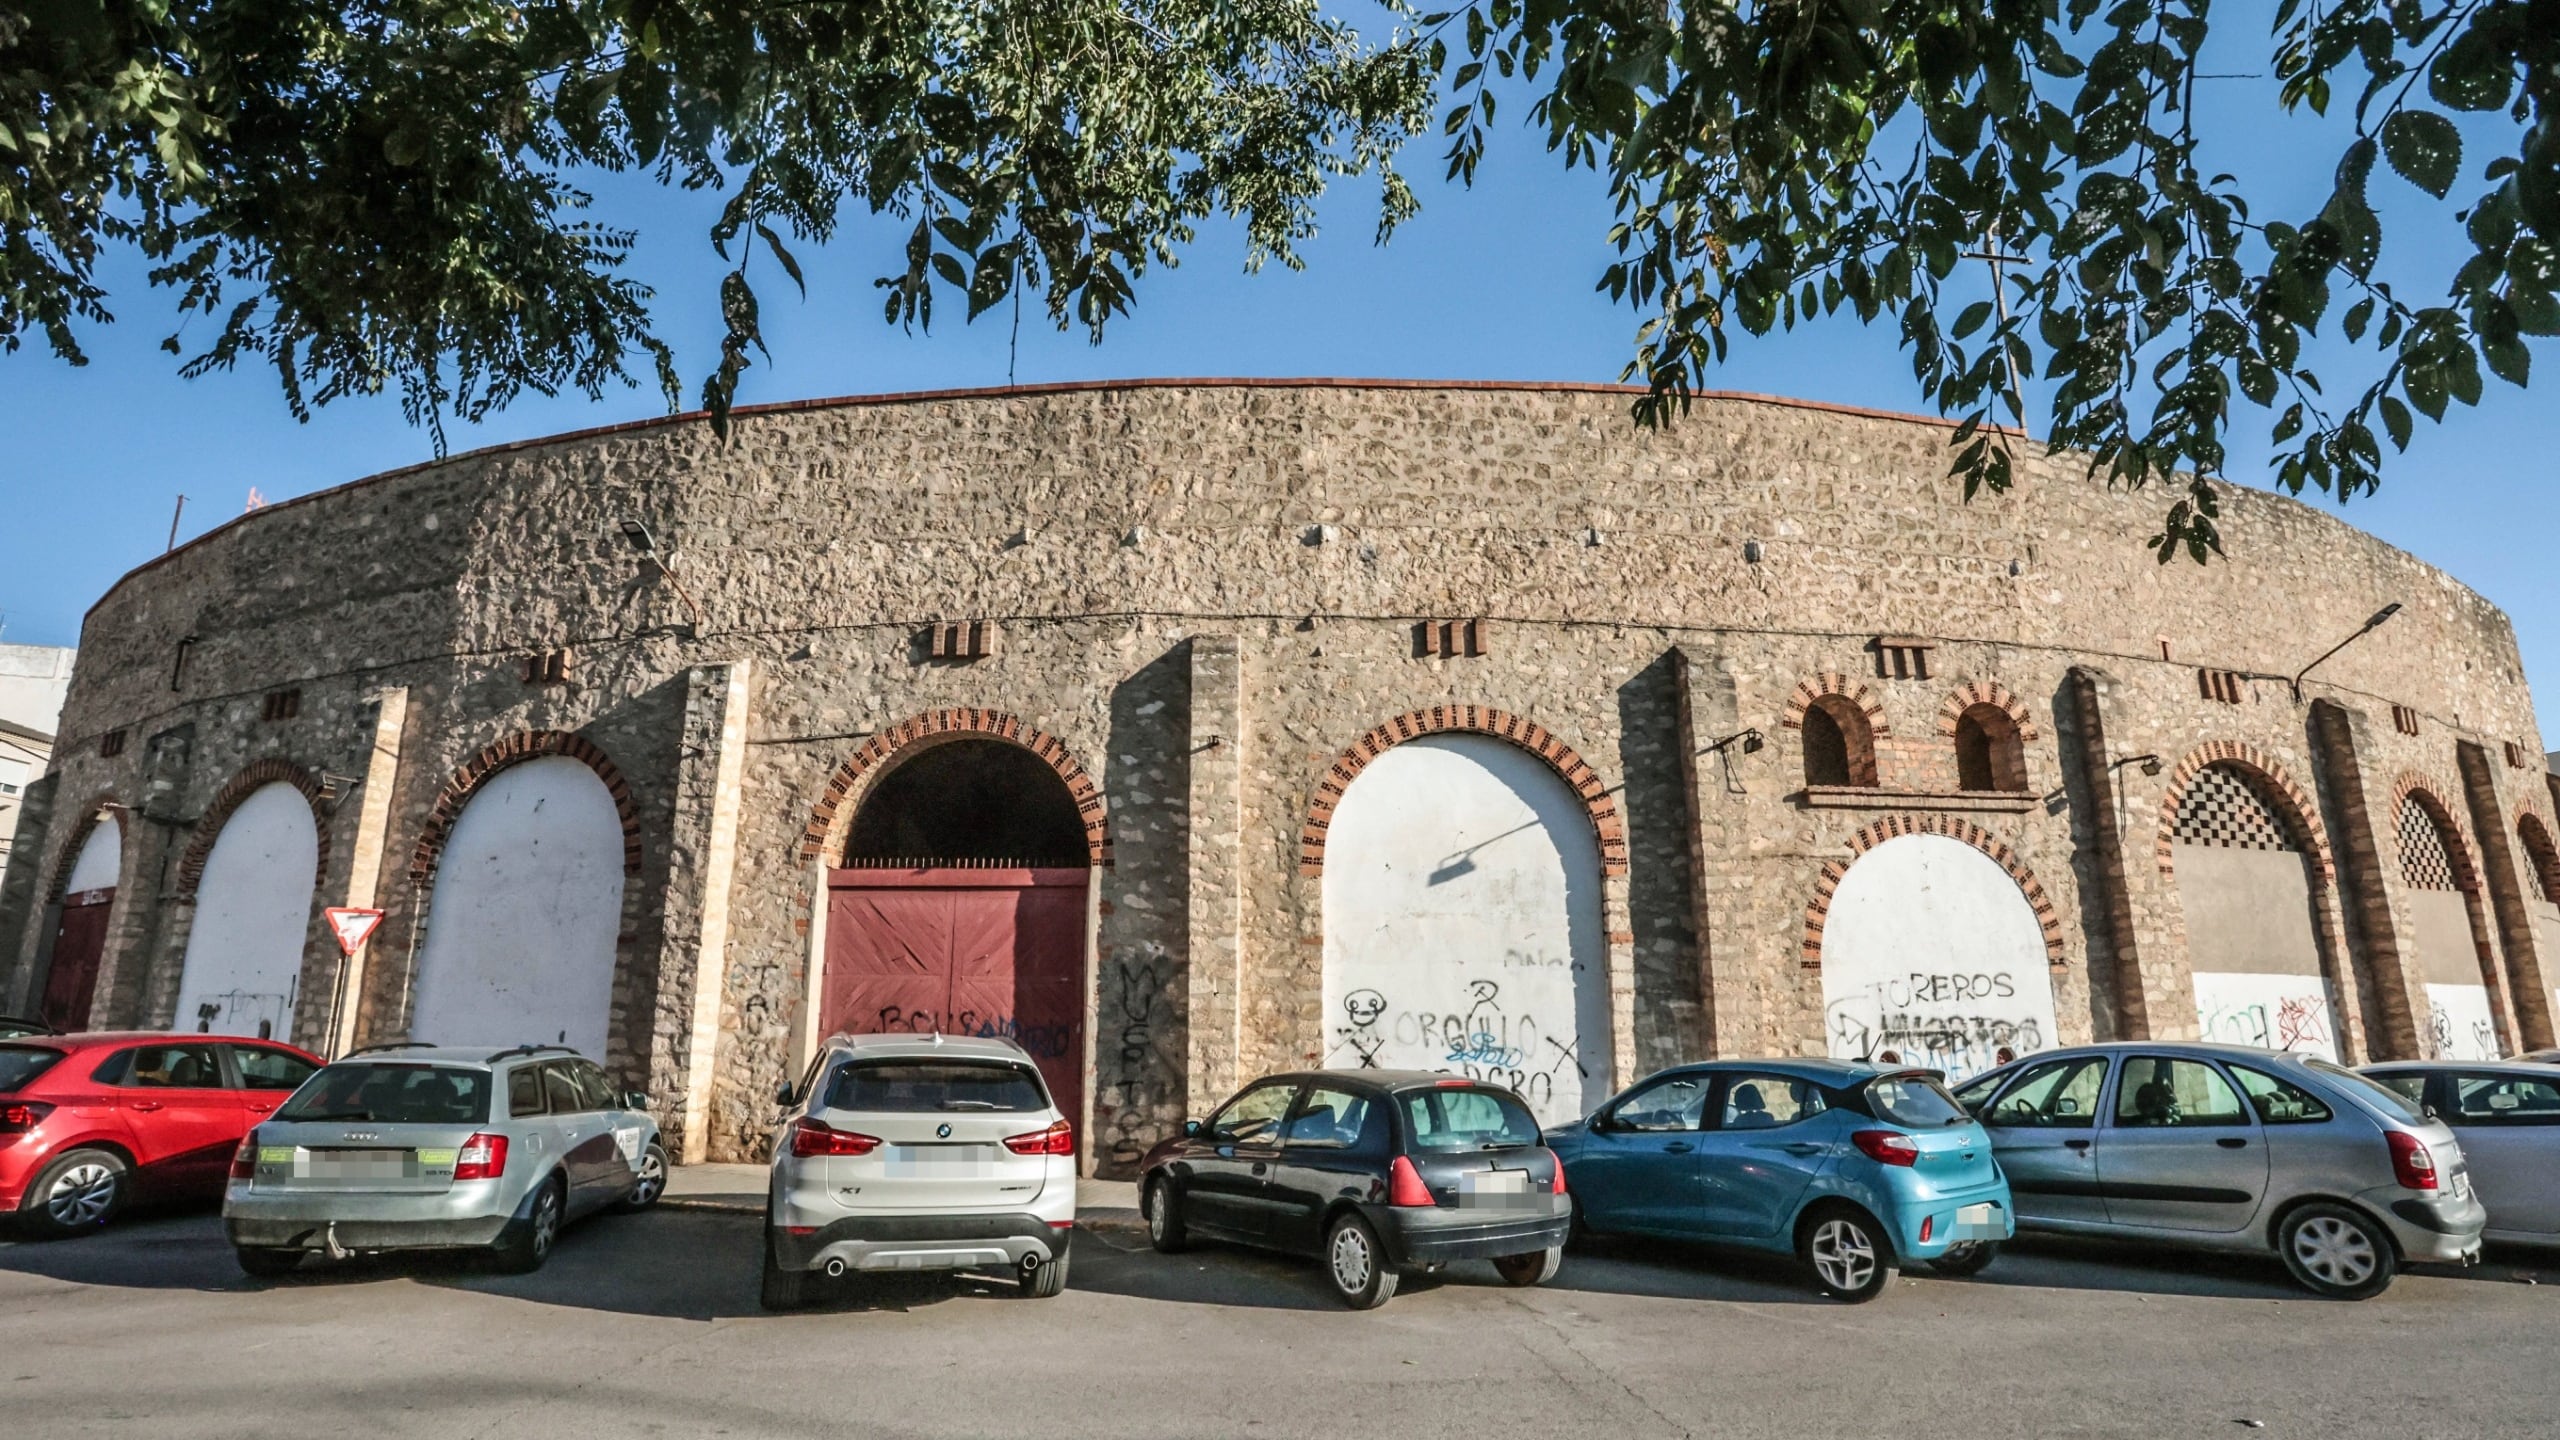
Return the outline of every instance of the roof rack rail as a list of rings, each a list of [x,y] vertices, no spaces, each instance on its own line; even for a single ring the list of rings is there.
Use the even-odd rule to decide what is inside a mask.
[[[497,1052],[489,1056],[486,1063],[495,1063],[501,1060],[550,1052],[557,1052],[574,1056],[579,1053],[572,1047],[556,1043],[526,1044]]]
[[[407,1049],[436,1048],[433,1043],[403,1040],[370,1044],[347,1051],[335,1058],[342,1060],[372,1053]]]

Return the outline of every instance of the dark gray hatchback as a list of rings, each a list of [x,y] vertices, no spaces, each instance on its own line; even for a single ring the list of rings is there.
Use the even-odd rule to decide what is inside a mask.
[[[1544,1144],[1529,1108],[1510,1090],[1438,1073],[1365,1070],[1278,1075],[1253,1082],[1214,1113],[1154,1148],[1141,1163],[1141,1197],[1155,1248],[1178,1252],[1199,1236],[1321,1258],[1332,1288],[1353,1308],[1372,1308],[1392,1297],[1402,1271],[1466,1259],[1489,1259],[1508,1284],[1533,1286],[1556,1274],[1572,1214],[1562,1164]]]

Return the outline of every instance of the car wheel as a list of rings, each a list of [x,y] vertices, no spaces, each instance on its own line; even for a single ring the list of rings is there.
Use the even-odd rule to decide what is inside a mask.
[[[531,1200],[525,1214],[514,1223],[493,1249],[499,1269],[512,1274],[528,1274],[541,1269],[554,1247],[564,1220],[565,1204],[560,1181],[555,1178],[544,1183]]]
[[[1889,1245],[1875,1222],[1854,1210],[1836,1209],[1823,1212],[1805,1229],[1800,1245],[1801,1256],[1812,1272],[1818,1290],[1825,1296],[1857,1304],[1871,1299],[1891,1283],[1897,1268]]]
[[[2397,1257],[2389,1239],[2378,1224],[2358,1211],[2333,1203],[2313,1203],[2291,1212],[2279,1228],[2278,1249],[2287,1269],[2301,1286],[2324,1297],[2357,1300],[2372,1298],[2388,1288],[2396,1272]]]
[[[263,1279],[281,1278],[297,1271],[302,1258],[302,1252],[296,1249],[263,1247],[235,1246],[235,1258],[240,1269],[249,1277]]]
[[[1555,1246],[1540,1251],[1497,1257],[1492,1262],[1505,1283],[1515,1287],[1527,1287],[1541,1284],[1554,1277],[1562,1266],[1563,1246]]]
[[[617,1202],[615,1208],[618,1213],[636,1213],[652,1207],[664,1193],[668,1172],[667,1158],[661,1145],[653,1141],[644,1149],[633,1185],[623,1200]]]
[[[71,1150],[48,1164],[28,1187],[20,1211],[38,1233],[59,1237],[83,1233],[103,1225],[121,1209],[130,1189],[130,1167],[121,1157],[101,1149]]]
[[[1188,1248],[1189,1240],[1177,1193],[1168,1177],[1160,1175],[1150,1181],[1145,1194],[1145,1208],[1151,1246],[1160,1253],[1180,1253]]]
[[[1384,1304],[1396,1291],[1399,1275],[1389,1264],[1374,1229],[1356,1213],[1344,1213],[1328,1230],[1324,1254],[1328,1278],[1339,1297],[1353,1309],[1368,1310]]]
[[[1062,1253],[1049,1260],[1023,1270],[1018,1294],[1024,1298],[1053,1298],[1061,1293],[1065,1287],[1068,1271],[1068,1255]]]
[[[797,1308],[805,1301],[807,1272],[781,1267],[772,1235],[772,1228],[769,1223],[765,1228],[760,1304],[766,1311],[783,1311]]]
[[[1989,1266],[1996,1257],[1999,1247],[1997,1242],[1979,1241],[1960,1243],[1952,1246],[1938,1258],[1927,1262],[1933,1273],[1950,1278],[1964,1278],[1978,1274]]]

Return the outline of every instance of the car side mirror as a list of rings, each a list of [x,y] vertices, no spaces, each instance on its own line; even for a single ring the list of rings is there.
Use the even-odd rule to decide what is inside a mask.
[[[1182,1133],[1185,1138],[1196,1138],[1203,1132],[1202,1122],[1195,1120],[1185,1120],[1182,1129]]]
[[[776,1104],[781,1107],[787,1108],[795,1104],[795,1088],[791,1082],[785,1081],[778,1086],[775,1096]]]
[[[1596,1112],[1589,1118],[1588,1127],[1592,1133],[1609,1133],[1616,1129],[1613,1112],[1606,1110]]]
[[[649,1105],[649,1097],[646,1092],[634,1089],[624,1092],[621,1098],[623,1108],[635,1111],[645,1111]]]
[[[2076,1099],[2069,1097],[2060,1097],[2054,1103],[2054,1113],[2058,1115],[2077,1115],[2080,1108]]]

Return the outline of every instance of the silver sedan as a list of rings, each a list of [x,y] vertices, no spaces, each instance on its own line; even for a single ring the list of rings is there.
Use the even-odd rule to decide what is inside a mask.
[[[2519,1061],[2496,1062],[2388,1062],[2365,1067],[2365,1073],[2399,1092],[2450,1127],[2458,1139],[2488,1218],[2487,1239],[2512,1243],[2560,1245],[2560,1068]]]

